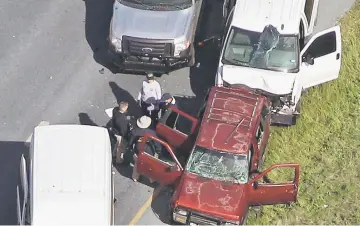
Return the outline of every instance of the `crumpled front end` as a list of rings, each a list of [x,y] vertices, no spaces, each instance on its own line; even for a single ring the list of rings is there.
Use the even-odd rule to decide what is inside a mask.
[[[271,114],[271,124],[275,125],[279,125],[290,126],[295,125],[297,119],[300,114],[298,107],[300,103],[298,102],[296,106],[292,101],[292,93],[287,95],[271,97],[268,96],[268,97],[271,103],[271,108],[270,106]]]

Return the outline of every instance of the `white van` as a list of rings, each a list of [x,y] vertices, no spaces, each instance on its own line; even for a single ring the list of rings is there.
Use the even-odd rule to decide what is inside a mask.
[[[338,78],[341,64],[341,35],[339,25],[315,34],[313,32],[317,17],[319,0],[241,0],[236,1],[225,0],[223,13],[226,18],[225,32],[221,41],[222,48],[215,81],[215,86],[235,86],[244,85],[258,91],[266,96],[271,97],[272,122],[279,124],[292,125],[296,123],[296,119],[300,112],[300,99],[304,90]]]
[[[114,192],[113,171],[110,139],[107,130],[101,127],[78,125],[50,125],[48,126],[39,126],[34,129],[30,149],[29,157],[21,156],[20,171],[20,182],[17,191],[18,224],[22,225],[26,224],[35,225],[89,225],[93,224],[100,225],[114,225]]]

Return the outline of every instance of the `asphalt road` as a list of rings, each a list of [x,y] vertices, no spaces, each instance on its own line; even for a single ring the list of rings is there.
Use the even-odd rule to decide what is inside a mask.
[[[15,190],[17,181],[20,154],[27,150],[23,142],[29,137],[34,127],[42,121],[47,121],[52,124],[67,123],[78,123],[103,126],[109,121],[103,110],[113,106],[117,100],[128,100],[132,106],[130,110],[136,113],[133,96],[137,94],[143,77],[139,75],[121,74],[112,74],[106,55],[106,39],[112,11],[112,0],[93,0],[79,1],[57,0],[48,1],[44,0],[0,0],[0,163],[0,224],[16,224]],[[129,178],[131,170],[121,167],[116,174],[116,224],[161,224],[165,214],[166,192],[161,192],[159,198],[152,202],[146,202],[154,190],[150,185],[132,182]],[[182,69],[158,79],[164,90],[175,94],[201,97],[205,88],[213,84],[216,64],[216,52],[209,50],[201,50],[197,56],[200,67]],[[321,0],[317,31],[331,26],[345,12],[350,8],[354,0]],[[206,19],[203,28],[204,38],[217,32],[216,19],[219,15],[220,7],[208,5],[205,9],[211,13],[205,14]],[[180,105],[191,111],[197,99],[182,98]],[[100,72],[104,67],[104,73]]]

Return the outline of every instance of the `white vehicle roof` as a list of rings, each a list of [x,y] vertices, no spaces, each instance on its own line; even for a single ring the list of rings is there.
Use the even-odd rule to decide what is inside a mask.
[[[252,31],[262,32],[265,26],[270,24],[276,27],[281,34],[298,34],[299,30],[301,14],[303,12],[305,5],[305,0],[237,0],[235,7],[232,21],[232,25],[239,28]],[[281,29],[282,24],[284,28]]]
[[[51,125],[36,127],[33,134],[32,147],[33,172],[32,197],[33,202],[32,223],[36,225],[70,225],[87,224],[110,225],[112,200],[111,199],[111,181],[112,165],[111,146],[108,132],[105,128],[92,126],[78,125]]]

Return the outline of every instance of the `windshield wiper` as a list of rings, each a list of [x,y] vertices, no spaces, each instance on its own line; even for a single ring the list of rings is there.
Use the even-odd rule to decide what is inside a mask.
[[[154,9],[154,6],[147,4],[143,3],[142,1],[136,0],[129,0],[135,2],[141,5],[146,7],[147,10],[151,10]]]
[[[176,8],[177,9],[181,10],[182,8],[179,6],[169,3],[157,3],[158,5],[165,6],[171,6]]]

